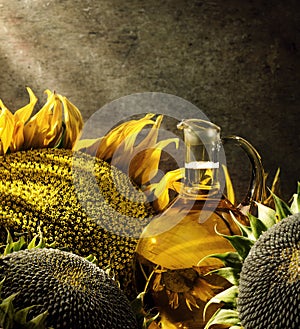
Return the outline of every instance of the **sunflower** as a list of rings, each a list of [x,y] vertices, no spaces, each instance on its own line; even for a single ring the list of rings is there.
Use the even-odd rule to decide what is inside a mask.
[[[38,98],[28,86],[27,91],[29,95],[29,103],[15,112],[14,115],[5,105],[0,98],[0,155],[25,150],[47,148],[61,148],[88,153],[113,165],[126,173],[137,186],[141,187],[149,199],[155,197],[154,207],[159,213],[170,203],[169,190],[174,188],[183,177],[183,172],[180,168],[169,172],[157,183],[152,183],[158,172],[162,151],[167,145],[174,143],[178,148],[179,138],[171,138],[162,140],[158,140],[159,130],[164,116],[151,113],[146,113],[144,117],[123,122],[112,129],[104,136],[90,140],[80,139],[83,126],[83,118],[78,108],[66,97],[46,89],[47,100],[42,108],[33,115]],[[148,133],[141,141],[137,142],[140,133],[146,127],[151,127]]]
[[[286,272],[297,277],[297,285],[299,285],[299,242],[295,242],[298,236],[294,226],[299,225],[300,201],[300,181],[296,194],[294,194],[290,205],[271,192],[271,198],[268,198],[268,203],[274,204],[274,209],[261,203],[257,203],[258,211],[258,216],[249,215],[250,223],[249,227],[239,224],[243,236],[222,236],[232,244],[236,251],[228,253],[209,255],[222,261],[225,266],[221,269],[213,272],[223,277],[231,283],[230,287],[210,299],[206,305],[204,313],[214,304],[221,305],[208,322],[205,329],[221,327],[233,329],[244,328],[266,328],[266,322],[258,322],[253,326],[253,319],[257,320],[268,318],[267,324],[272,325],[268,321],[276,315],[269,307],[270,312],[257,312],[257,306],[276,302],[276,307],[281,310],[276,312],[280,318],[281,323],[278,328],[294,328],[295,323],[290,323],[291,318],[298,312],[289,314],[290,309],[285,309],[289,304],[281,304],[282,294],[277,295],[277,299],[267,300],[273,292],[283,288],[286,278],[281,277],[283,281],[275,283],[277,277],[284,273],[283,267],[288,270]],[[299,291],[295,290],[288,275],[285,294],[293,292],[299,295]],[[254,311],[253,306],[253,298],[249,295],[245,298],[249,289],[260,286],[255,293],[256,307]],[[273,249],[266,260],[266,255],[271,246]],[[289,299],[290,303],[296,303],[297,298],[293,300]],[[269,241],[270,245],[265,246],[265,241]],[[276,328],[274,323],[271,328]],[[280,258],[274,258],[280,254]],[[254,296],[254,289],[251,294]],[[296,280],[292,280],[293,285]],[[276,320],[276,325],[280,322]]]

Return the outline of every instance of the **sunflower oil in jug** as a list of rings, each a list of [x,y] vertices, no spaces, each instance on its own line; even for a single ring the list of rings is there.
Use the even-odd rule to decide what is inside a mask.
[[[207,320],[218,309],[218,305],[211,305],[204,316],[203,312],[207,301],[219,292],[229,287],[230,283],[223,278],[210,272],[219,268],[223,265],[217,258],[207,257],[208,255],[234,251],[232,246],[222,235],[233,235],[241,233],[233,217],[244,224],[248,224],[248,217],[231,204],[223,194],[219,177],[220,165],[220,154],[222,150],[222,141],[220,137],[220,128],[208,121],[189,119],[179,123],[177,127],[183,130],[186,149],[185,160],[185,179],[182,189],[169,207],[161,214],[154,218],[144,230],[137,245],[135,266],[136,270],[136,285],[138,291],[146,291],[144,301],[146,309],[159,311],[161,318],[162,328],[175,328],[198,329],[204,328]],[[257,163],[256,159],[252,161]]]

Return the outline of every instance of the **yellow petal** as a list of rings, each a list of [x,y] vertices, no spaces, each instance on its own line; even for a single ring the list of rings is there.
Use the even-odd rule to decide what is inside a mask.
[[[15,123],[15,124],[12,141],[10,146],[11,152],[15,152],[21,149],[24,143],[24,123],[21,121],[19,121]]]
[[[32,113],[38,99],[37,98],[34,94],[32,90],[28,87],[25,89],[27,89],[29,96],[30,100],[29,103],[15,112],[14,115],[16,123],[18,122],[22,122],[25,123],[30,117]]]
[[[131,162],[136,155],[138,157],[133,160],[138,164],[142,162],[145,157],[145,153],[149,153],[148,149],[155,148],[158,136],[159,129],[163,116],[159,115],[155,122],[147,120],[146,119],[143,123],[135,124],[137,130],[131,131],[129,136],[125,138],[124,148],[121,143],[119,148],[118,155],[114,160],[116,165],[118,168],[127,170]],[[148,124],[152,124],[152,128],[148,134],[138,145],[134,146],[136,140],[137,134]],[[151,118],[154,115],[150,114]]]
[[[144,127],[145,125],[150,124],[154,124],[154,121],[145,121],[138,124],[132,125],[130,127],[126,127],[124,130],[125,133],[119,136],[116,140],[113,156],[114,165],[115,165],[120,169],[127,169],[130,162],[136,152],[135,151],[136,147],[134,147],[138,134]]]
[[[147,136],[136,146],[135,151],[137,153],[140,151],[146,149],[144,148],[149,148],[154,147],[157,142],[158,135],[160,126],[163,118],[163,115],[159,115],[156,120],[153,126]]]
[[[225,181],[227,194],[227,198],[234,206],[235,200],[235,195],[232,183],[227,167],[224,165],[222,165],[223,173],[224,171]]]
[[[47,135],[51,129],[52,109],[54,101],[55,95],[52,93],[48,95],[47,101],[40,111],[33,116],[24,126],[24,149],[33,148],[42,148],[46,146],[49,140],[47,137]]]
[[[60,95],[58,95],[58,96],[61,101],[63,105],[64,113],[65,131],[64,138],[62,142],[62,146],[65,148],[72,149],[74,148],[76,142],[80,136],[83,126],[83,119],[81,114],[78,108],[65,97]]]
[[[135,142],[138,134],[146,125],[155,123],[150,119],[155,115],[150,113],[138,120],[131,120],[123,123],[119,125],[110,131],[107,135],[103,137],[96,156],[104,160],[107,160],[112,158],[114,154],[118,149],[118,153],[114,159],[114,164],[119,167],[118,164],[119,164],[125,167],[128,159],[131,159],[132,149]]]
[[[154,207],[156,211],[161,211],[165,209],[168,205],[170,200],[169,195],[169,191],[167,190],[172,189],[178,191],[182,188],[182,184],[178,182],[180,179],[184,178],[184,168],[180,168],[175,170],[167,172],[160,181],[159,183],[155,183],[148,186],[147,190],[153,191],[154,195],[156,198],[153,204]]]
[[[162,313],[160,317],[160,320],[158,328],[163,329],[177,329],[178,327],[179,326],[175,324],[175,325],[171,322],[170,321],[167,316],[163,313]],[[156,329],[155,325],[154,328],[155,329]]]
[[[143,118],[136,121],[131,121],[125,128],[123,132],[123,136],[125,144],[125,150],[129,150],[128,149],[132,150],[136,141],[136,139],[138,135],[145,126],[150,124],[155,126],[156,122],[152,121],[151,119],[154,115],[150,113],[151,114],[148,114]]]
[[[189,293],[184,293],[185,300],[186,304],[190,311],[193,311],[192,306],[196,308],[199,308],[199,304],[198,306],[196,299]]]
[[[170,292],[168,295],[169,300],[169,304],[171,308],[176,309],[179,307],[179,297],[177,292]]]
[[[62,105],[60,100],[58,96],[59,95],[53,94],[51,110],[52,108],[52,114],[50,118],[49,127],[49,129],[44,139],[44,145],[47,147],[55,147],[60,141],[61,140],[63,131],[62,126]],[[51,93],[48,97],[52,97]]]
[[[96,139],[84,139],[76,141],[75,150],[78,151],[84,152],[91,155],[96,155],[99,145],[103,137]]]
[[[170,171],[166,173],[158,184],[157,188],[156,189],[155,194],[157,197],[166,190],[171,189],[175,190],[174,185],[176,182],[184,178],[184,172],[185,172],[184,168],[178,168],[178,169]]]
[[[153,148],[147,149],[138,153],[132,160],[129,167],[129,176],[139,185],[144,185],[151,181],[156,175],[158,171],[161,155],[162,149],[171,143],[175,143],[177,148],[179,142],[178,138],[171,138],[173,139],[168,139],[158,142]]]
[[[38,99],[37,98],[29,87],[27,87],[28,94],[30,99],[28,104],[18,110],[14,113],[15,124],[15,128],[14,130],[12,144],[11,142],[10,148],[12,152],[15,152],[21,149],[24,143],[24,125],[29,119],[32,113]]]
[[[0,155],[4,155],[7,151],[12,141],[15,123],[13,115],[6,107],[0,99],[0,111],[1,109],[0,116]]]
[[[193,287],[193,291],[192,292],[195,297],[200,299],[205,302],[211,299],[215,294],[214,290],[212,289],[220,289],[221,287],[216,286],[212,285],[205,280],[206,279],[198,278],[196,283]]]
[[[159,327],[159,326],[154,320],[153,323],[152,321],[148,327],[148,329],[161,329],[161,327]],[[171,329],[170,327],[169,329]]]

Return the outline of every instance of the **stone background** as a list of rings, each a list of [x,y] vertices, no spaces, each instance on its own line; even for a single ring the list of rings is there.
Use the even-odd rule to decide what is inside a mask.
[[[158,91],[176,95],[189,101],[202,109],[211,120],[222,127],[224,134],[237,134],[249,140],[261,154],[266,171],[273,177],[277,167],[281,168],[281,175],[283,196],[288,199],[295,190],[297,182],[300,178],[299,169],[300,161],[299,116],[300,86],[299,79],[300,21],[299,0],[276,1],[242,0],[165,0],[161,1],[145,0],[97,0],[0,0],[0,97],[12,111],[22,106],[29,100],[25,87],[30,86],[39,98],[41,106],[45,102],[44,90],[48,88],[66,96],[80,108],[86,120],[101,107],[116,98],[138,92]],[[248,168],[238,151],[227,157],[233,161],[230,166],[239,191],[243,190],[248,174],[244,168]]]

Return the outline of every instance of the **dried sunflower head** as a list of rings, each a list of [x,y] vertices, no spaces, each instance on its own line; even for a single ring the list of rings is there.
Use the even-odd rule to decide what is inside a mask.
[[[55,248],[54,244],[50,245],[46,242],[41,231],[28,242],[28,235],[21,235],[17,241],[8,232],[7,243],[3,248],[3,252],[0,256],[0,293],[0,328],[15,329],[92,328],[126,328],[130,329],[137,328],[136,312],[119,287],[119,283],[113,278],[113,274],[110,268],[103,270],[95,265],[95,258],[91,256],[84,258],[69,252],[63,251]]]
[[[107,273],[87,260],[74,254],[56,249],[46,248],[33,248],[12,253],[0,259],[1,266],[0,277],[5,278],[1,292],[4,298],[16,293],[13,304],[17,308],[23,308],[33,305],[37,305],[29,313],[28,318],[32,318],[43,312],[48,312],[46,322],[48,326],[52,326],[56,328],[83,329],[98,329],[102,328],[121,329],[132,329],[137,328],[136,320],[129,302],[114,280],[109,277]]]
[[[251,249],[244,262],[240,277],[238,301],[238,310],[242,325],[248,329],[279,328],[300,328],[299,300],[300,296],[300,212],[284,219],[275,225],[262,235],[260,237]]]
[[[213,328],[220,325],[224,328],[246,328],[250,329],[271,328],[299,328],[298,312],[299,302],[299,229],[300,197],[300,183],[298,183],[298,190],[293,196],[290,206],[272,192],[272,203],[275,209],[266,206],[262,204],[257,204],[258,210],[258,218],[249,214],[250,226],[239,225],[243,236],[224,236],[234,247],[236,251],[224,254],[210,255],[223,261],[224,268],[213,272],[224,277],[232,284],[230,288],[213,297],[206,305],[204,312],[213,304],[220,304],[219,308],[209,320],[205,329]],[[293,303],[294,311],[285,307]],[[287,288],[284,294],[280,297],[280,290]],[[278,317],[278,321],[273,323],[274,317]],[[288,294],[293,290],[294,295]],[[252,289],[252,295],[248,292]]]

